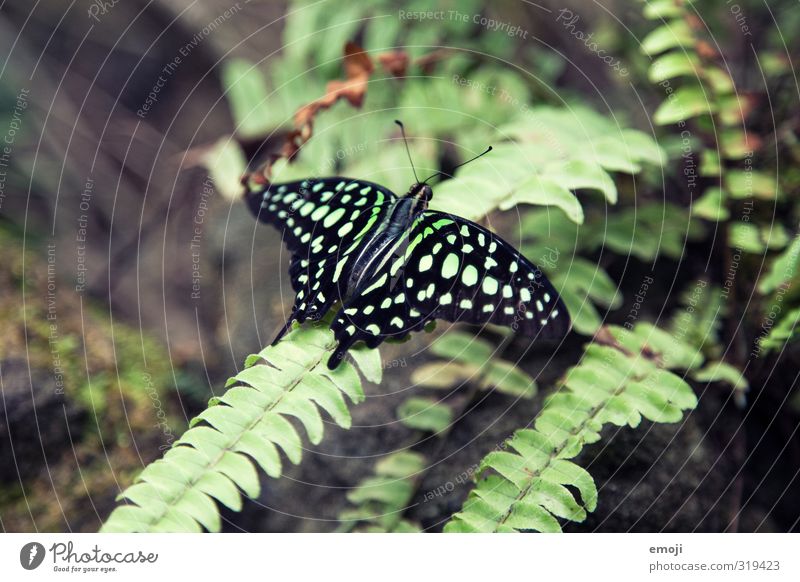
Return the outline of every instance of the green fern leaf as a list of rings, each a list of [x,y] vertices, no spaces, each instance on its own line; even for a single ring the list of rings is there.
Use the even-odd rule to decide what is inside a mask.
[[[451,389],[455,386],[471,383],[476,383],[481,390],[494,390],[514,397],[531,398],[536,394],[537,386],[534,379],[511,362],[500,359],[495,355],[495,348],[487,341],[463,332],[455,331],[444,334],[431,345],[431,353],[444,358],[421,366],[413,371],[411,378],[413,383],[432,388]]]
[[[794,308],[786,313],[786,315],[781,318],[776,325],[769,330],[768,334],[760,339],[758,344],[758,348],[765,351],[783,350],[788,343],[796,341],[800,335],[797,331],[797,327],[800,320],[800,308]]]
[[[375,475],[367,478],[348,494],[346,499],[356,506],[343,512],[338,516],[342,524],[338,531],[351,531],[360,524],[359,531],[378,532],[417,532],[421,529],[415,524],[401,518],[403,510],[407,508],[415,489],[414,484],[419,474],[425,469],[425,459],[421,454],[410,451],[402,451],[388,455],[375,464]]]
[[[356,404],[364,399],[363,387],[355,366],[345,361],[334,371],[328,370],[325,360],[335,345],[332,333],[323,321],[318,327],[299,327],[288,334],[279,344],[265,348],[255,357],[248,358],[248,366],[227,382],[228,390],[190,423],[190,428],[161,459],[146,467],[134,484],[119,495],[118,499],[130,503],[115,509],[101,529],[105,532],[146,531],[150,532],[220,530],[219,503],[235,511],[242,509],[242,494],[255,499],[260,493],[260,484],[256,466],[275,479],[282,474],[281,450],[289,461],[296,464],[302,459],[302,438],[288,418],[295,417],[303,427],[312,445],[321,442],[324,430],[323,411],[339,426],[350,428],[351,419],[345,396]],[[378,382],[381,375],[380,358],[376,350],[366,353],[356,350],[355,359],[365,377]]]
[[[562,389],[548,398],[532,429],[518,430],[505,444],[502,450],[490,452],[482,461],[477,472],[478,482],[462,509],[445,528],[446,532],[519,531],[528,530],[546,532],[561,531],[560,520],[579,522],[597,506],[597,492],[592,476],[571,460],[589,443],[598,442],[604,424],[637,426],[643,417],[658,422],[678,422],[684,411],[696,407],[697,399],[690,387],[679,376],[668,371],[667,366],[684,369],[699,364],[690,347],[674,340],[669,343],[666,332],[642,323],[631,331],[613,326],[605,327],[587,347],[581,363],[568,371]],[[578,494],[573,494],[569,487],[576,489]]]
[[[493,154],[462,168],[453,179],[447,180],[438,186],[431,206],[475,220],[496,209],[507,210],[521,203],[560,208],[571,221],[580,225],[585,218],[582,205],[573,191],[591,189],[600,191],[610,203],[616,203],[617,191],[609,172],[638,173],[644,163],[663,164],[664,154],[652,138],[641,132],[621,128],[592,110],[579,107],[568,110],[549,107],[536,107],[498,129],[494,141],[502,142],[494,148]],[[464,196],[465,191],[479,193],[475,196]]]
[[[404,401],[399,407],[397,412],[399,420],[408,427],[415,429],[437,433],[441,432],[449,426],[452,420],[452,410],[447,406],[431,399],[418,397],[413,397]]]

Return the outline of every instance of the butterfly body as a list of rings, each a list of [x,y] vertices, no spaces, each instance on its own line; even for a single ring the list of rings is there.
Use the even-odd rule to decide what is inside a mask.
[[[320,319],[337,301],[343,304],[330,327],[339,343],[327,365],[334,369],[354,342],[361,341],[374,348],[386,339],[400,338],[436,319],[477,324],[491,323],[508,326],[527,337],[558,339],[570,329],[569,314],[555,291],[540,270],[497,235],[470,220],[427,208],[434,192],[426,183],[415,183],[402,198],[376,183],[340,177],[255,186],[246,193],[251,210],[261,219],[283,230],[284,240],[293,256],[289,271],[296,297],[291,315],[276,341],[290,328],[293,322]]]
[[[368,234],[359,248],[357,256],[354,260],[347,288],[346,298],[354,294],[372,279],[374,275],[391,256],[393,246],[411,227],[427,209],[430,198],[430,186],[415,184],[406,195],[394,201],[388,209],[380,225],[376,228],[374,233]]]

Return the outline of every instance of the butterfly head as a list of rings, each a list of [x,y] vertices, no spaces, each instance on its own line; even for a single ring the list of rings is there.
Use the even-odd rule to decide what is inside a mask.
[[[432,188],[427,184],[423,182],[419,183],[419,182],[412,185],[407,194],[406,197],[415,199],[420,202],[425,203],[429,202],[433,196]]]

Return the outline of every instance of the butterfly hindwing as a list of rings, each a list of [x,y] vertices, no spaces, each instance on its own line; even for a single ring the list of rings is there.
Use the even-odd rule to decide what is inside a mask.
[[[389,190],[371,182],[335,177],[267,185],[248,192],[248,204],[258,218],[279,228],[292,255],[289,273],[296,295],[291,314],[275,342],[291,327],[292,323],[321,318],[339,300],[343,304],[331,326],[338,344],[327,365],[334,369],[348,349],[359,340],[373,348],[389,338],[401,338],[436,319],[463,323],[505,325],[530,338],[561,338],[570,328],[570,318],[561,300],[542,272],[508,243],[484,227],[457,216],[431,210],[412,210],[414,205],[401,200]]]
[[[386,253],[380,267],[373,273],[344,304],[334,320],[331,327],[338,343],[336,350],[329,360],[329,367],[335,367],[351,345],[362,340],[370,347],[375,347],[385,340],[392,338],[402,338],[410,332],[420,330],[427,321],[414,309],[409,304],[403,283],[404,267],[413,252],[415,241],[418,244],[422,237],[412,236],[414,228],[402,233]]]

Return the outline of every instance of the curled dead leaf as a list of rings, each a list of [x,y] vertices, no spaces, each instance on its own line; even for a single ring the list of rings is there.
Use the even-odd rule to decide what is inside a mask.
[[[344,67],[346,79],[330,81],[326,86],[326,91],[323,96],[299,108],[296,112],[294,118],[295,129],[287,135],[287,142],[283,149],[284,155],[290,159],[313,134],[313,121],[319,111],[330,107],[340,99],[344,99],[355,107],[361,107],[366,93],[368,81],[374,69],[372,62],[369,57],[359,45],[349,41],[345,46],[344,53]]]
[[[363,48],[353,42],[347,42],[344,51],[344,63],[346,78],[353,79],[363,76],[369,77],[372,74],[374,67],[371,60]]]
[[[269,182],[272,164],[280,158],[292,160],[300,149],[313,136],[313,121],[319,111],[327,109],[341,99],[345,100],[355,107],[362,107],[369,79],[374,69],[374,65],[364,50],[357,43],[349,42],[344,47],[344,62],[345,80],[331,80],[326,86],[326,91],[324,95],[299,108],[295,113],[293,120],[294,128],[288,132],[279,154],[271,154],[258,170],[243,177],[241,182],[245,185],[263,186]]]
[[[333,80],[327,83],[325,94],[297,109],[293,119],[294,128],[288,132],[279,154],[271,154],[260,168],[251,174],[243,177],[243,184],[261,186],[269,182],[272,164],[278,159],[285,158],[292,161],[300,149],[313,135],[313,126],[316,115],[321,111],[329,108],[340,100],[344,100],[354,107],[359,108],[363,105],[367,90],[369,80],[375,68],[372,60],[362,47],[353,42],[348,42],[344,48],[343,65],[345,78]],[[379,54],[377,60],[385,71],[396,77],[404,77],[412,60],[405,51],[396,50]],[[429,69],[449,52],[445,50],[437,50],[413,61],[425,71]]]
[[[437,63],[447,57],[452,51],[449,49],[443,48],[445,49],[437,49],[418,58],[413,62],[421,69],[424,74],[430,74]]]
[[[408,68],[410,60],[408,54],[404,51],[397,50],[379,54],[377,58],[384,70],[395,77],[404,77]]]

